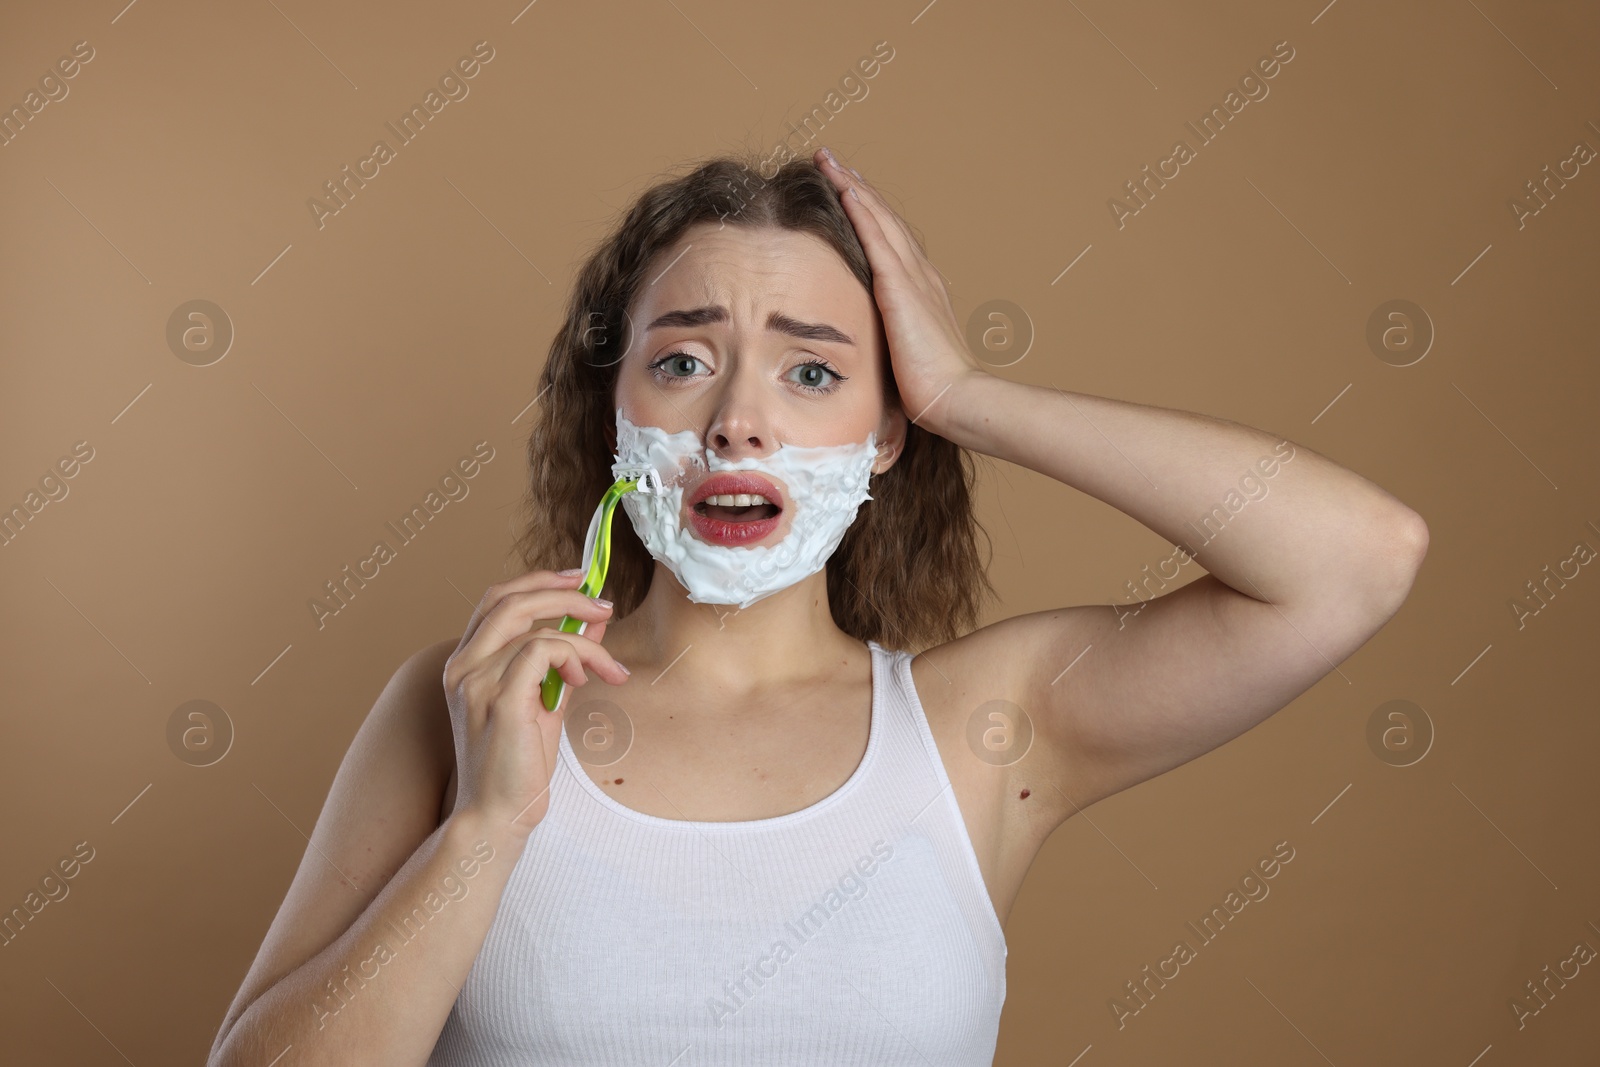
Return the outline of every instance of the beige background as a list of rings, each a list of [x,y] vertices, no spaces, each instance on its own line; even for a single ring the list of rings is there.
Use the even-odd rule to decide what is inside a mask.
[[[1595,1062],[1600,975],[1589,965],[1520,1030],[1508,1002],[1583,942],[1600,949],[1595,699],[1600,576],[1587,566],[1520,630],[1509,602],[1582,541],[1600,549],[1600,483],[1594,464],[1597,166],[1586,166],[1521,228],[1508,202],[1583,141],[1600,148],[1600,21],[1591,5],[1543,2],[1110,4],[830,3],[759,8],[709,0],[615,4],[218,5],[114,0],[106,5],[9,5],[0,39],[0,98],[9,109],[83,39],[95,55],[0,153],[3,391],[0,395],[0,506],[18,505],[80,440],[94,455],[0,554],[6,628],[0,909],[16,908],[78,841],[95,850],[69,887],[0,951],[0,989],[8,1063],[199,1063],[297,865],[343,751],[395,665],[420,646],[460,632],[484,586],[504,576],[532,386],[575,265],[643,186],[671,165],[741,145],[769,151],[788,131],[882,40],[895,55],[824,128],[822,139],[881,186],[925,236],[963,319],[996,298],[1023,308],[1036,335],[1024,358],[995,372],[1017,380],[1224,416],[1292,438],[1377,481],[1426,517],[1433,546],[1408,604],[1382,632],[1290,708],[1221,750],[1096,806],[1061,827],[1036,862],[1009,923],[1010,985],[996,1063],[1574,1064]],[[1005,616],[1070,603],[1125,602],[1124,582],[1171,552],[1166,542],[1098,501],[1019,467],[991,464],[980,495]],[[1279,841],[1297,850],[1261,900],[1120,1031],[1107,1004]],[[320,230],[306,204],[480,40],[495,50],[469,88]],[[413,544],[319,631],[307,603],[482,440],[495,456]],[[1137,216],[1118,229],[1107,203],[1284,39],[1296,56]],[[1396,368],[1367,346],[1368,317],[1391,298],[1421,305],[1437,333],[1424,359]],[[198,698],[223,707],[237,734],[220,762],[188,766],[167,745],[173,709]],[[224,359],[193,367],[167,345],[168,317],[195,298],[217,303],[237,333]],[[1422,760],[1396,768],[1367,743],[1368,720],[1390,699],[1418,704],[1436,732]]]

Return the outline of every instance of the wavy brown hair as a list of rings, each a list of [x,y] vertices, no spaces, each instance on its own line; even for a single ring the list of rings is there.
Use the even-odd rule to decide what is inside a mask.
[[[527,451],[529,472],[513,554],[524,570],[565,568],[581,564],[586,532],[596,506],[613,481],[616,369],[633,340],[627,312],[656,255],[674,245],[689,227],[704,222],[787,229],[814,235],[832,247],[870,295],[874,287],[869,261],[829,179],[808,159],[790,160],[765,179],[755,159],[721,156],[697,164],[691,172],[649,186],[581,267],[543,369]],[[958,637],[974,628],[985,598],[995,595],[977,551],[977,537],[989,538],[973,514],[974,454],[909,421],[903,452],[888,470],[872,477],[870,495],[825,567],[831,613],[839,628],[857,639],[917,651]],[[649,590],[655,564],[629,522],[613,522],[611,564],[603,596],[614,602],[618,619],[635,610]],[[889,361],[884,357],[885,403],[901,404]]]

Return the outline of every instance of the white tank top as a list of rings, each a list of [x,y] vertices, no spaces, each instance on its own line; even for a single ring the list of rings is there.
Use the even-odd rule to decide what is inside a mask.
[[[862,761],[840,789],[805,809],[770,819],[724,822],[677,821],[641,813],[619,803],[590,780],[563,730],[547,813],[529,836],[478,955],[428,1062],[431,1067],[736,1067],[775,1065],[988,1067],[992,1063],[1006,986],[1007,945],[910,672],[911,655],[870,642],[873,692],[869,741]]]

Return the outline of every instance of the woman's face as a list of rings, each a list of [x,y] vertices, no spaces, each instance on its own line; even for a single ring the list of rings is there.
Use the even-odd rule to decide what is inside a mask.
[[[875,301],[830,246],[814,236],[790,230],[704,223],[691,228],[677,244],[657,256],[630,308],[631,347],[618,366],[614,400],[628,422],[674,433],[691,430],[701,435],[706,449],[731,462],[768,456],[781,445],[816,446],[862,443],[872,431],[881,450],[873,473],[889,468],[902,445],[906,420],[896,405],[885,405],[883,377],[889,365]]]

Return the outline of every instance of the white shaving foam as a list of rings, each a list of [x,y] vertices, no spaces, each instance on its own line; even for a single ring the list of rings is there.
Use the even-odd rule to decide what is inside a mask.
[[[695,603],[736,604],[742,609],[821,570],[853,522],[861,504],[870,499],[868,484],[876,451],[874,430],[863,443],[810,447],[783,444],[768,456],[729,462],[709,450],[693,430],[669,434],[657,427],[632,425],[617,408],[617,466],[652,466],[661,476],[667,492],[660,496],[631,491],[621,501],[649,554],[670,569]],[[789,529],[776,544],[733,546],[709,544],[683,523],[684,476],[695,470],[710,472],[754,470],[765,474],[786,487]]]

